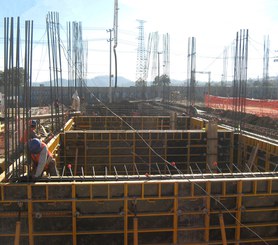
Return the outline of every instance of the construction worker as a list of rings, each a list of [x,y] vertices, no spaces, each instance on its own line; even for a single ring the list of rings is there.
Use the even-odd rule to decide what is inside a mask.
[[[40,139],[41,137],[40,135],[36,133],[37,123],[35,120],[30,120],[29,122],[29,126],[28,130],[26,130],[23,134],[23,135],[20,140],[20,143],[24,145],[26,142],[27,144],[28,139],[31,139],[36,138]]]
[[[22,153],[23,155],[24,149],[25,144],[27,144],[28,139],[31,139],[36,138],[40,139],[41,137],[40,135],[36,133],[37,122],[34,120],[30,120],[29,122],[28,129],[24,131],[22,136],[19,141],[19,145],[15,152],[11,155],[10,159],[11,163],[21,156]]]
[[[59,114],[59,101],[57,98],[54,103],[55,113],[58,114]]]
[[[81,115],[86,115],[87,103],[84,96],[83,98],[82,96],[80,105]]]
[[[52,176],[59,176],[58,171],[56,166],[56,162],[52,155],[52,154],[48,149],[47,145],[43,142],[36,138],[33,138],[29,143],[29,150],[31,154],[32,166],[32,177],[37,178],[41,177],[44,171],[48,173]]]
[[[80,96],[79,98],[78,93],[79,92],[75,91],[72,97],[72,104],[71,108],[75,111],[80,111]]]

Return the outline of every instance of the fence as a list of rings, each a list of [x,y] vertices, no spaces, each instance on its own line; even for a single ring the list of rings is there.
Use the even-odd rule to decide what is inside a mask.
[[[278,118],[278,100],[266,100],[258,99],[242,98],[243,102],[245,100],[246,109],[246,113],[253,114],[258,115],[256,116],[265,117],[263,116],[274,118]],[[228,110],[233,110],[234,108],[234,98],[232,97],[224,97],[208,95],[205,95],[205,105],[210,108]]]

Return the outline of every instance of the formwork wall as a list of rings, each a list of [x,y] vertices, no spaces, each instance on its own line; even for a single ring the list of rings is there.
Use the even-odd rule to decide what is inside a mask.
[[[61,133],[61,140],[60,165],[65,166],[70,163],[75,168],[76,174],[81,174],[82,169],[86,175],[92,175],[93,169],[99,174],[104,174],[106,166],[109,175],[113,172],[115,166],[118,173],[121,174],[125,173],[124,164],[130,174],[136,174],[135,164],[140,174],[158,174],[157,164],[163,173],[167,172],[166,165],[164,159],[171,163],[174,162],[177,168],[185,173],[189,172],[189,165],[193,171],[198,171],[198,167],[206,172],[207,154],[207,132],[202,130],[136,130],[88,130],[84,131],[77,130]],[[231,157],[232,149],[231,140],[233,133],[225,130],[218,130],[218,146],[220,150],[218,153],[218,166],[223,169],[227,169],[226,165],[231,163],[232,155]]]
[[[194,120],[189,117],[178,117],[172,118],[169,116],[124,116],[120,117],[110,116],[79,116],[74,118],[74,130],[132,130],[130,129],[143,130],[145,129],[150,130],[167,130],[171,129],[171,124],[177,129],[183,130],[186,129],[196,129],[199,125],[199,130],[203,124],[203,120],[201,123],[198,119]],[[192,128],[192,122],[194,122],[194,128]]]
[[[205,123],[200,120],[180,118],[180,125],[186,128],[179,128],[179,122],[174,125],[170,118],[148,117],[142,119],[127,118],[136,130],[121,129],[115,131],[115,122],[118,129],[120,121],[102,117],[90,118],[80,117],[73,120],[68,129],[76,128],[60,134],[49,148],[57,153],[57,160],[60,173],[65,169],[64,176],[70,182],[64,182],[62,178],[48,179],[40,183],[19,184],[1,183],[0,188],[0,244],[14,244],[16,222],[20,220],[21,224],[20,244],[110,244],[193,244],[223,244],[222,238],[224,230],[229,244],[269,244],[273,245],[278,243],[278,177],[272,166],[277,163],[278,149],[277,145],[244,135],[235,136],[233,131],[218,129],[218,164],[222,171],[227,165],[231,168],[225,173],[206,173],[207,132]],[[238,176],[232,164],[234,159],[242,163],[243,158],[249,158],[253,147],[260,143],[258,155],[255,159],[255,166],[263,168],[264,173],[242,173]],[[169,173],[167,165],[157,156],[160,155],[170,163],[175,162],[175,166],[182,172],[175,172],[175,168],[171,168]],[[125,174],[126,181],[117,180],[117,174]],[[106,174],[113,174],[115,181],[106,180]],[[144,176],[135,180],[128,177],[138,175],[137,171]],[[193,175],[186,175],[189,165],[193,171]],[[83,174],[90,177],[91,181],[81,178]],[[102,181],[94,179],[95,175],[102,176]],[[86,124],[95,127],[94,130],[85,127]],[[79,178],[74,179],[69,170]],[[242,144],[236,144],[239,136]],[[150,150],[149,145],[153,148],[157,154]],[[166,181],[163,177],[163,174],[169,177]],[[71,169],[67,168],[70,163]],[[170,129],[175,126],[175,130]]]
[[[183,116],[176,116],[174,113],[173,116],[124,116],[120,117],[110,116],[82,116],[74,117],[74,130],[116,130],[114,129],[123,130],[131,130],[129,129],[142,130],[146,129],[149,130],[166,130],[173,129],[182,130],[205,129],[208,123],[208,122],[200,118],[189,117]]]
[[[260,139],[253,136],[241,135],[237,136],[239,137],[237,141],[235,142],[239,142],[238,147],[239,150],[237,155],[239,166],[243,161],[243,159],[249,159],[249,158],[254,147],[258,146],[258,150],[256,156],[254,160],[254,164],[256,171],[276,171],[278,170],[277,165],[278,167],[278,145],[274,143],[271,143],[265,140]]]
[[[189,167],[195,172],[198,170],[196,164],[202,170],[206,170],[208,141],[207,132],[207,122],[197,118],[181,117],[177,117],[175,123],[171,117],[126,117],[122,118],[112,117],[74,117],[73,129],[61,134],[61,147],[58,160],[61,167],[70,163],[74,165],[76,169],[76,173],[80,173],[82,166],[85,174],[92,174],[92,166],[100,173],[103,173],[106,167],[110,174],[114,170],[114,165],[121,174],[124,170],[122,166],[126,165],[129,171],[134,175],[135,171],[134,164],[136,164],[143,173],[151,171],[157,173],[155,164],[157,163],[164,171],[163,161],[160,156],[170,162],[175,162],[182,171],[189,172]],[[254,171],[272,171],[276,169],[278,158],[278,145],[252,136],[241,134],[237,134],[230,130],[219,126],[217,134],[218,154],[217,152],[218,166],[223,171],[236,171],[234,164],[241,169],[246,169],[245,165],[250,157],[253,149],[257,145],[259,146],[258,151],[254,160]],[[128,130],[131,126],[134,130]],[[176,130],[171,130],[172,126]]]
[[[278,208],[277,204],[278,186],[277,177],[250,179],[237,179],[232,177],[227,179],[203,180],[185,180],[116,182],[92,182],[17,184],[1,185],[0,208],[0,234],[1,244],[13,244],[15,232],[16,221],[21,220],[21,229],[20,244],[104,244],[126,244],[134,244],[134,239],[138,236],[138,244],[197,244],[222,244],[221,233],[221,226],[219,216],[223,215],[224,225],[227,240],[229,244],[263,244],[263,240],[271,244],[278,244]]]

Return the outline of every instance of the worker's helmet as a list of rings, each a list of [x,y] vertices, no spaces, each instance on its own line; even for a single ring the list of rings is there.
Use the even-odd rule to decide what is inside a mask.
[[[36,120],[30,120],[29,123],[30,126],[35,127],[37,126],[37,124]]]
[[[40,152],[41,150],[41,141],[39,139],[35,138],[29,141],[29,149],[32,154],[36,154]]]

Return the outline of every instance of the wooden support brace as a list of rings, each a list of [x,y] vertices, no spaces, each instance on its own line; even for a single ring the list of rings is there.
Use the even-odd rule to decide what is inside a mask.
[[[20,245],[20,240],[21,226],[21,221],[17,221],[16,224],[15,236],[14,245]]]
[[[259,148],[259,144],[258,144],[252,148],[252,151],[248,160],[247,165],[252,172],[252,169],[254,165],[256,156],[257,156],[258,148]],[[248,169],[245,170],[248,171]]]
[[[134,240],[133,243],[134,245],[138,245],[138,219],[139,218],[135,217],[134,216],[133,221],[134,234],[133,239]]]
[[[226,236],[225,226],[224,222],[223,215],[221,212],[219,215],[219,219],[221,230],[222,243],[223,245],[227,245],[227,241]]]

